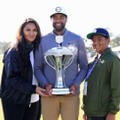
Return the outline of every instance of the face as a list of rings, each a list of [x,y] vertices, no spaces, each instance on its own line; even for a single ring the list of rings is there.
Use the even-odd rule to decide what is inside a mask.
[[[29,23],[24,27],[23,31],[25,39],[30,43],[31,43],[36,39],[37,33],[37,29],[34,23]]]
[[[95,48],[96,52],[100,54],[103,53],[108,46],[110,42],[110,39],[108,38],[103,37],[105,36],[98,35],[94,35],[92,39],[93,45],[92,43],[94,50]]]
[[[62,32],[64,30],[66,22],[67,22],[67,17],[65,15],[61,14],[55,14],[54,16],[53,14],[52,21],[52,22],[55,32]]]

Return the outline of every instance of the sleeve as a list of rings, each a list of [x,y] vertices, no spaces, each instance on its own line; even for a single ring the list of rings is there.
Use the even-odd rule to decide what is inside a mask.
[[[34,73],[36,78],[40,84],[40,86],[44,87],[48,82],[47,81],[43,73],[44,66],[43,68],[44,62],[43,64],[44,60],[44,57],[42,49],[42,45],[41,43],[38,50],[36,50],[35,55],[35,61],[34,66],[35,64],[34,69]]]
[[[113,114],[116,114],[120,109],[120,60],[118,59],[114,60],[114,61],[112,65],[111,76],[110,82],[111,92],[111,96],[109,106],[109,112]]]
[[[83,81],[86,75],[88,67],[88,62],[86,50],[84,42],[81,37],[79,41],[78,54],[78,62],[80,70],[76,78],[74,83],[76,86],[80,85]]]

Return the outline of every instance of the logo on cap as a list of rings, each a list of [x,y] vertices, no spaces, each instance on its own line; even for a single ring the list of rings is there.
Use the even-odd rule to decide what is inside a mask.
[[[94,31],[92,32],[95,32],[96,34],[97,30],[96,28],[92,30]]]
[[[59,7],[56,7],[55,10],[57,12],[59,12],[63,10]]]

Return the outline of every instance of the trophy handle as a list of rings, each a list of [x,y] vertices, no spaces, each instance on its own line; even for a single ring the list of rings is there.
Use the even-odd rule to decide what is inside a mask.
[[[46,56],[44,57],[47,64],[54,69],[55,69],[55,66],[54,65],[55,61],[53,57],[49,56]],[[53,65],[52,65],[47,61],[50,59]],[[47,58],[48,58],[48,59],[47,60]]]
[[[63,64],[67,64],[64,66],[64,70],[69,67],[69,65],[73,62],[74,58],[73,54],[72,57],[70,54],[70,58],[67,60],[63,60],[67,62]],[[67,59],[66,57],[65,59]]]

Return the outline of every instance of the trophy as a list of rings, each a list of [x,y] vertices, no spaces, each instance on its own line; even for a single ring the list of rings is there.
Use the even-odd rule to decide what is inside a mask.
[[[68,45],[67,47],[63,47],[61,46],[62,36],[59,36],[59,38],[56,38],[56,42],[58,39],[60,42],[57,47],[52,48],[45,52],[44,57],[47,64],[55,70],[56,74],[56,78],[55,85],[52,90],[52,94],[55,95],[65,95],[70,94],[70,91],[68,87],[66,87],[65,78],[65,71],[73,61],[74,59],[75,54],[76,50],[72,45]]]

